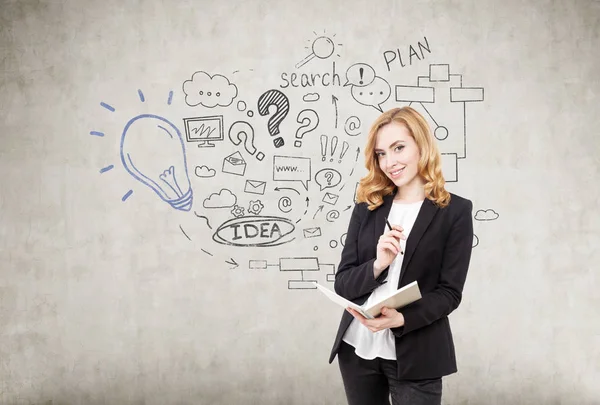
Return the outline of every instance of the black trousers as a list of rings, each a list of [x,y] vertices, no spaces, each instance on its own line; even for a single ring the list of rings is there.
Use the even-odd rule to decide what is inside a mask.
[[[366,360],[355,354],[354,347],[342,341],[338,356],[338,362],[347,398],[349,405],[389,405],[391,400],[393,405],[441,405],[442,389],[442,378],[423,380],[397,380],[397,365],[396,361],[378,358],[371,360]]]

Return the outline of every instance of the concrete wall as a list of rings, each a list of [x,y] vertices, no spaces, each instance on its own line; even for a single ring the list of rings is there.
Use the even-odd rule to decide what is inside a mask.
[[[425,113],[439,141],[449,190],[473,200],[476,242],[462,304],[451,316],[460,372],[444,379],[444,404],[600,404],[600,333],[598,267],[600,260],[598,98],[600,3],[589,1],[304,1],[4,1],[0,4],[0,404],[344,404],[345,400],[336,361],[329,366],[327,360],[342,309],[329,302],[306,281],[311,279],[331,287],[353,202],[354,187],[364,172],[362,149],[370,122],[383,110],[409,104]],[[173,165],[179,189],[175,193],[158,175]],[[216,139],[213,147],[199,146],[205,136]]]

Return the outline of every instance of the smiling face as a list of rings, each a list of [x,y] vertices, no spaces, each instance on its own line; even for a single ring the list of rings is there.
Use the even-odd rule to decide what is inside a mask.
[[[366,175],[360,179],[356,194],[356,203],[368,203],[368,209],[373,210],[382,205],[386,195],[394,194],[394,203],[408,203],[422,201],[427,198],[440,207],[446,207],[450,200],[450,193],[446,190],[441,161],[441,156],[429,125],[424,116],[409,106],[394,108],[381,114],[372,124],[369,130],[364,150]]]
[[[414,139],[406,126],[397,122],[393,121],[379,128],[376,139],[374,152],[380,169],[398,188],[405,186],[412,187],[423,184],[423,181],[418,174],[419,170],[418,166],[420,158],[420,151]]]

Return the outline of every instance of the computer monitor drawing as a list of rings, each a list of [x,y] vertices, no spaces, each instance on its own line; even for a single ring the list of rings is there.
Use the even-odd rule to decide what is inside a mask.
[[[184,124],[187,142],[198,142],[198,147],[215,147],[214,141],[221,141],[224,139],[223,120],[223,116],[219,115],[220,116],[209,116],[188,118],[184,118]]]

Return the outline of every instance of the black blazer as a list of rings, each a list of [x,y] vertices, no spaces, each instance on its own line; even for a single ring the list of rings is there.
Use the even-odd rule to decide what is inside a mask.
[[[423,379],[440,377],[457,371],[455,352],[448,316],[460,303],[471,255],[473,237],[472,204],[470,200],[451,194],[450,204],[441,209],[428,199],[424,200],[412,229],[407,239],[398,288],[417,280],[423,298],[399,310],[405,318],[404,326],[391,329],[395,337],[399,379]],[[368,211],[366,203],[356,204],[351,216],[339,266],[335,276],[334,288],[338,294],[360,305],[366,301],[371,292],[385,281],[389,268],[384,270],[376,280],[373,274],[373,264],[376,258],[376,247],[379,237],[384,232],[385,220],[389,213],[394,195],[384,196],[384,203],[373,211]],[[345,332],[354,317],[344,310],[330,357],[329,364],[334,360]]]

